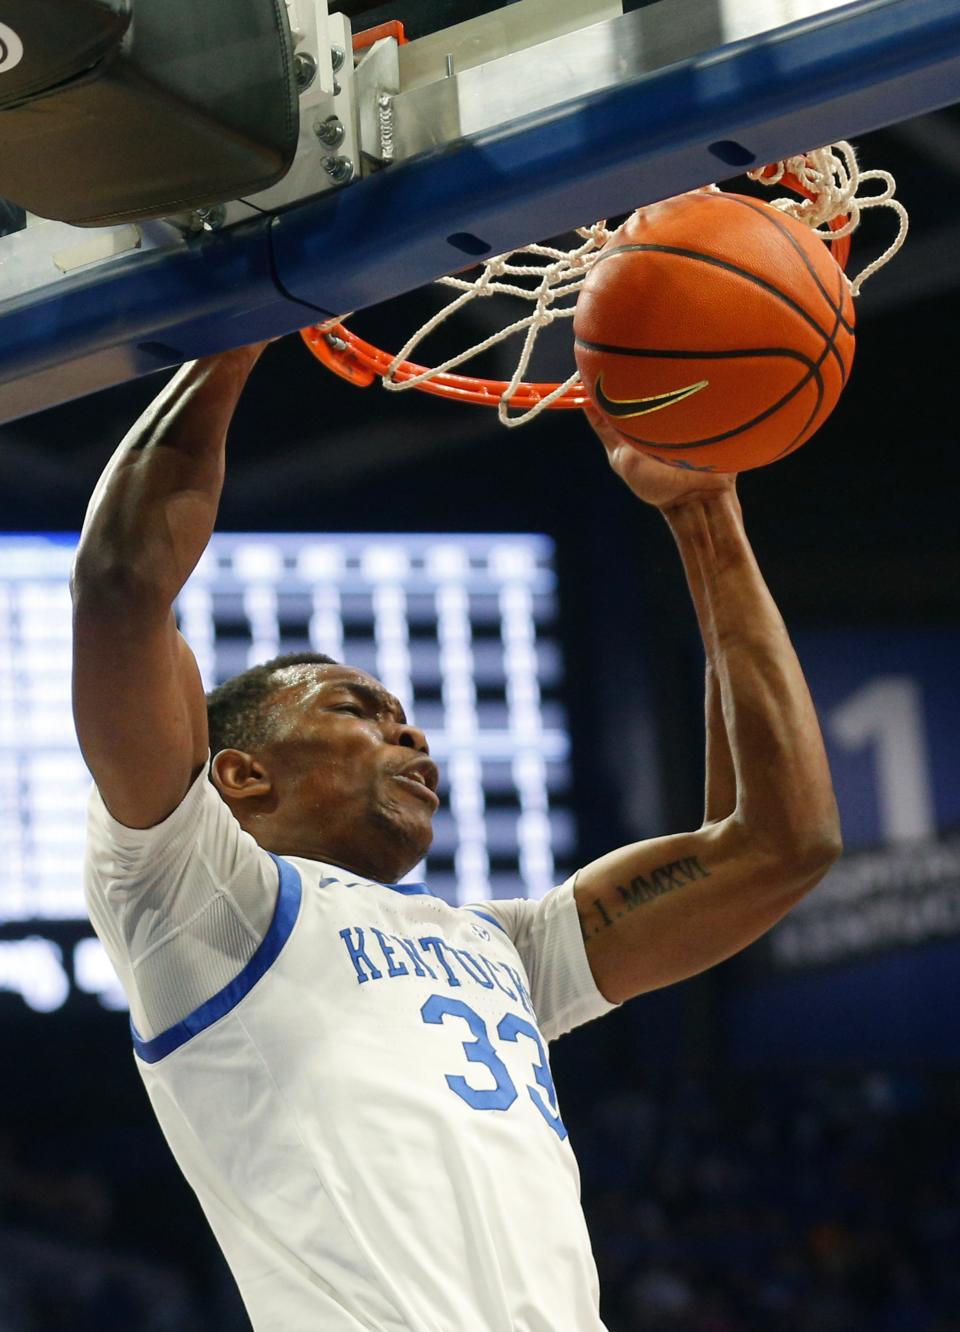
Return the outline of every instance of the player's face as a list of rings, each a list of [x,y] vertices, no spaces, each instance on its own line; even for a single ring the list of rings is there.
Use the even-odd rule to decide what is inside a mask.
[[[401,704],[376,679],[362,671],[343,665],[305,665],[289,668],[292,682],[277,695],[277,706],[282,710],[270,749],[277,767],[277,795],[284,808],[285,822],[295,819],[298,827],[318,840],[316,856],[389,882],[400,877],[421,860],[432,842],[432,817],[439,805],[436,791],[440,776],[422,732],[408,723]]]

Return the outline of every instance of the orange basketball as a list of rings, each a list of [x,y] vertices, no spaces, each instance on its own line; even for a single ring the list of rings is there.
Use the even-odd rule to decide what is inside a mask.
[[[832,411],[847,380],[854,355],[854,310],[847,280],[825,244],[809,228],[763,202],[735,194],[696,191],[637,211],[609,240],[582,288],[575,314],[576,357],[583,382],[600,409],[643,451],[683,467],[733,473],[764,465],[793,452],[813,434]]]

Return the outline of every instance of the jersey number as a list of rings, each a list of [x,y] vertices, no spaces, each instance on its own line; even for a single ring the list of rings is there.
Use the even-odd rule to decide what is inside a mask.
[[[422,1019],[426,1024],[441,1025],[448,1016],[462,1020],[472,1033],[473,1039],[463,1041],[462,1046],[467,1062],[483,1064],[492,1074],[495,1084],[492,1089],[473,1088],[462,1075],[446,1074],[445,1079],[450,1089],[468,1105],[477,1110],[506,1110],[517,1100],[518,1092],[506,1066],[491,1043],[484,1020],[463,1001],[436,994],[430,997],[421,1008]],[[497,1036],[503,1041],[516,1043],[522,1035],[534,1044],[538,1058],[531,1067],[537,1086],[527,1084],[529,1098],[548,1125],[562,1141],[568,1134],[557,1110],[556,1090],[547,1062],[546,1054],[540,1034],[530,1022],[509,1012],[497,1025]],[[546,1093],[549,1104],[544,1101],[542,1092]]]

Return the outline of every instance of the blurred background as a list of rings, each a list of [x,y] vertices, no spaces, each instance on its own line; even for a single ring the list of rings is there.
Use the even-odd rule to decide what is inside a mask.
[[[960,1195],[958,1006],[960,983],[960,441],[955,404],[960,268],[960,118],[952,109],[861,139],[861,164],[893,170],[913,223],[905,251],[863,290],[854,377],[833,417],[800,453],[739,483],[749,532],[801,656],[820,713],[841,805],[847,852],[826,882],[766,940],[704,977],[639,1000],[553,1046],[552,1064],[577,1157],[610,1332],[958,1332]],[[698,825],[703,782],[702,653],[678,561],[662,519],[638,505],[609,473],[601,450],[575,413],[552,413],[518,432],[503,431],[491,413],[416,395],[354,389],[324,372],[296,337],[270,347],[244,394],[231,435],[218,547],[180,612],[211,681],[281,647],[338,642],[347,659],[390,675],[438,743],[448,776],[430,882],[452,899],[465,875],[472,895],[538,894],[573,867],[622,842]],[[0,1018],[0,1332],[243,1329],[247,1324],[230,1276],[151,1118],[130,1052],[126,1013],[77,906],[85,778],[64,734],[68,649],[63,571],[90,492],[112,449],[168,376],[163,374],[0,428],[0,529],[16,539],[0,545]],[[437,305],[429,291],[365,312],[355,327],[393,348]],[[872,214],[854,244],[854,271],[890,241],[893,220]],[[544,373],[567,374],[562,338],[546,347]],[[544,762],[517,765],[535,735]],[[0,213],[0,234],[22,222],[10,208]],[[510,374],[499,352],[485,368]],[[483,329],[486,311],[459,327]]]

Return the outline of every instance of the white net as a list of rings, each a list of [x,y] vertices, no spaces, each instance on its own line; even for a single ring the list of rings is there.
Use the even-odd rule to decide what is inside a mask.
[[[497,404],[500,422],[509,427],[524,424],[552,405],[580,381],[576,372],[520,414],[510,414],[511,404],[527,374],[539,332],[558,319],[573,319],[577,296],[586,277],[613,232],[601,221],[576,231],[583,244],[570,251],[537,243],[485,261],[479,276],[471,281],[457,277],[443,277],[437,282],[460,293],[415,332],[398,352],[382,382],[386,388],[397,391],[415,388],[441,374],[456,371],[467,362],[512,337],[523,335],[518,363]],[[448,358],[442,364],[400,381],[394,378],[395,372],[427,337],[471,300],[496,296],[511,297],[530,303],[532,309],[502,329]]]
[[[808,198],[785,197],[771,200],[771,205],[806,224],[826,241],[839,239],[856,231],[860,224],[862,211],[880,207],[891,209],[898,219],[898,234],[887,248],[850,281],[851,295],[858,296],[865,281],[891,260],[901,248],[907,236],[909,221],[907,210],[895,197],[896,183],[890,172],[876,169],[861,172],[853,145],[841,140],[836,144],[776,163],[770,168],[748,173],[749,177],[771,187],[781,183],[786,175],[792,176],[814,197]],[[833,219],[846,216],[848,220],[841,228],[831,229],[829,225]],[[860,193],[864,188],[875,183],[880,183],[881,191],[871,194]]]
[[[438,283],[458,293],[406,341],[383,376],[384,387],[394,391],[413,389],[461,367],[499,343],[515,337],[522,338],[518,363],[498,402],[498,415],[503,426],[516,427],[532,420],[580,384],[577,372],[544,394],[533,394],[533,404],[517,412],[515,399],[531,400],[525,381],[540,331],[558,320],[573,319],[579,290],[613,232],[603,220],[575,232],[581,243],[570,251],[537,243],[485,261],[477,278],[469,279],[453,276],[440,279]],[[854,148],[843,140],[834,145],[784,160],[748,175],[772,188],[792,176],[813,198],[784,197],[771,200],[772,206],[802,221],[826,242],[852,234],[860,224],[862,211],[883,206],[892,210],[899,221],[895,240],[850,282],[851,294],[858,295],[865,281],[893,258],[906,240],[909,215],[894,195],[896,184],[889,172],[878,170],[860,171]],[[471,301],[500,296],[529,304],[528,311],[488,337],[456,353],[434,367],[397,378],[397,372],[426,338]],[[831,230],[829,223],[840,216],[848,218],[841,228]],[[861,191],[877,182],[882,188],[874,194]]]

